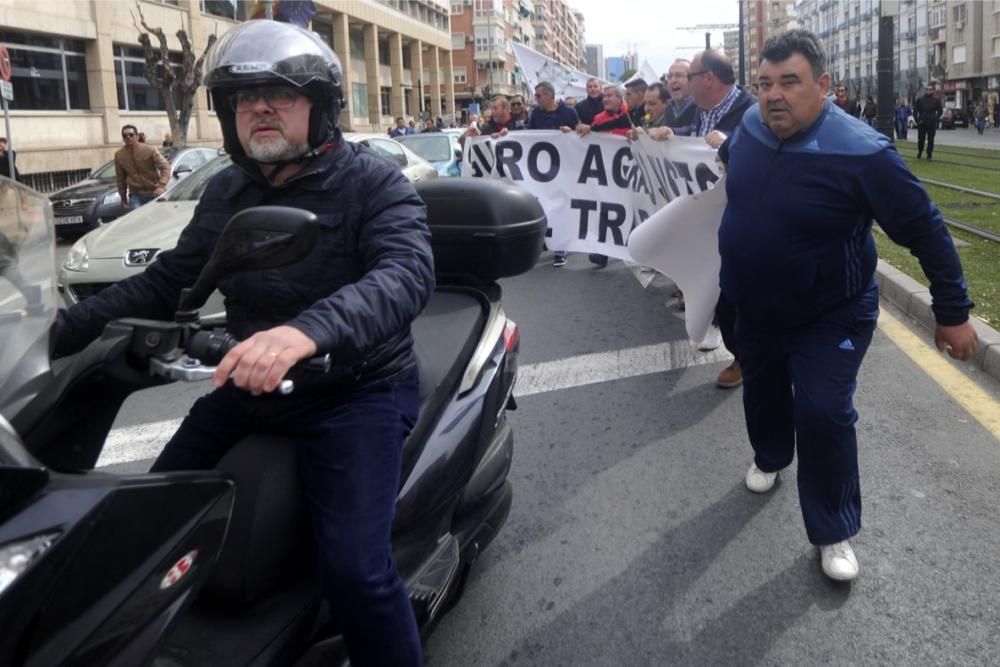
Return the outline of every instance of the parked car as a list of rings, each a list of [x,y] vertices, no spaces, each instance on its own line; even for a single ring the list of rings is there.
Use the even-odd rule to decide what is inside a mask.
[[[57,231],[60,236],[88,232],[129,212],[122,204],[118,191],[113,159],[92,172],[85,180],[49,195],[53,208]],[[218,149],[200,147],[169,147],[159,149],[170,164],[171,172],[168,190],[201,166],[218,155]]]
[[[459,133],[427,133],[401,136],[397,140],[415,153],[429,162],[435,167],[440,177],[455,177],[460,176],[461,171],[462,149],[459,143]]]
[[[953,107],[945,107],[942,115],[940,119],[940,129],[953,129],[959,126],[966,128],[970,127],[969,117],[963,110]]]
[[[158,198],[108,225],[103,225],[77,240],[68,253],[59,272],[58,287],[68,306],[94,295],[114,283],[144,270],[161,251],[175,247],[181,232],[192,219],[197,203],[212,177],[233,163],[228,155],[222,155],[203,166],[189,178]],[[379,135],[349,134],[345,137],[350,141],[364,144],[401,166],[403,172],[411,182],[437,178],[437,171],[427,162],[393,140]],[[201,311],[206,315],[222,312],[222,299],[217,292]]]
[[[353,133],[345,133],[345,138],[349,141],[366,145],[378,154],[399,166],[411,182],[417,182],[438,176],[438,171],[427,161],[395,139],[379,134]]]

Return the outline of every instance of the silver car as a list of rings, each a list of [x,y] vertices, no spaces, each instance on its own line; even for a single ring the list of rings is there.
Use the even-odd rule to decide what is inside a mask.
[[[101,226],[77,240],[68,253],[60,269],[58,286],[68,306],[94,295],[114,283],[142,271],[164,250],[174,247],[182,231],[192,219],[195,208],[210,179],[231,164],[229,156],[223,155],[201,167],[165,194],[110,224]],[[346,134],[347,140],[368,145],[374,151],[398,165],[411,182],[437,177],[437,169],[395,141],[381,135]],[[201,311],[207,315],[221,312],[221,299],[216,293]]]

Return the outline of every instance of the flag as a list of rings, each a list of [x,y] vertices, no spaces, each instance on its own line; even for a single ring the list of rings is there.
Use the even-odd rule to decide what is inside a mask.
[[[557,97],[562,98],[569,96],[581,98],[586,96],[586,81],[591,78],[595,78],[588,74],[571,68],[543,55],[535,50],[516,42],[510,44],[529,88],[533,89],[540,81],[547,81],[553,84]]]

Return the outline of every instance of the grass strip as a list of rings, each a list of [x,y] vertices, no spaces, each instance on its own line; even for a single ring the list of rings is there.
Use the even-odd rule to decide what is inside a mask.
[[[973,314],[993,327],[1000,327],[1000,245],[957,230],[951,230],[954,236],[969,243],[968,247],[958,248],[969,290],[970,296],[976,304]],[[911,255],[907,249],[895,244],[883,233],[876,232],[875,237],[880,258],[925,286],[929,284],[916,258]]]

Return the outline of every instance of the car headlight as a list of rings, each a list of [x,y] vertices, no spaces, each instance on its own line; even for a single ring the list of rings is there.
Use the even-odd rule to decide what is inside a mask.
[[[121,203],[121,198],[119,193],[116,191],[105,196],[102,200],[101,205],[106,206],[116,205]]]
[[[89,267],[89,253],[86,242],[85,236],[76,241],[71,248],[64,261],[63,266],[67,270],[80,272],[87,271]]]

